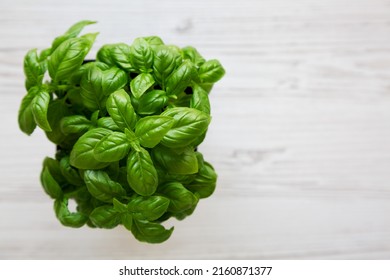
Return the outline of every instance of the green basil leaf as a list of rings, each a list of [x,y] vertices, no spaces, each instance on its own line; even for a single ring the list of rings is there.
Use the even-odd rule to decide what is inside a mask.
[[[79,174],[78,170],[74,168],[70,165],[70,160],[69,156],[64,156],[60,161],[60,165],[59,163],[61,173],[66,179],[70,184],[80,187],[85,185],[83,180]]]
[[[84,180],[89,191],[92,196],[101,201],[111,203],[114,198],[124,196],[126,195],[126,192],[120,184],[110,179],[110,178],[106,172],[99,170],[86,170],[84,173]]]
[[[103,113],[105,110],[107,98],[113,92],[122,88],[126,85],[127,81],[126,73],[118,68],[114,67],[107,70],[103,71],[97,67],[91,67],[83,77],[81,81],[81,96],[83,100],[84,104],[89,110],[94,111],[98,110]]]
[[[68,79],[81,65],[85,57],[91,48],[92,44],[88,39],[84,38],[72,38],[65,41],[58,46],[53,52],[48,61],[48,68],[50,77],[56,82]]]
[[[114,131],[119,131],[121,130],[117,124],[114,121],[111,117],[104,117],[99,119],[98,118],[97,125],[98,127],[105,128]]]
[[[127,208],[132,214],[135,219],[152,221],[156,220],[162,216],[167,210],[170,203],[170,200],[164,197],[160,196],[153,196],[147,197],[139,196],[134,198],[128,203]]]
[[[36,127],[36,123],[32,112],[32,107],[31,105],[33,100],[39,91],[39,87],[32,87],[24,97],[22,100],[19,110],[18,115],[18,123],[21,130],[28,135],[31,135],[33,131],[34,131]]]
[[[97,227],[101,228],[110,229],[114,228],[121,223],[121,217],[119,213],[110,205],[106,205],[95,208],[94,210],[93,210],[89,217],[93,224]]]
[[[32,101],[31,107],[36,124],[45,131],[52,131],[52,130],[48,121],[47,116],[48,109],[50,101],[50,95],[46,90],[40,89]]]
[[[149,45],[153,47],[156,46],[164,45],[164,43],[160,37],[156,36],[150,36],[146,37],[143,37],[143,38]]]
[[[155,81],[154,80],[152,75],[147,73],[141,73],[135,78],[130,82],[130,85],[131,91],[134,97],[138,99],[151,87],[152,87]]]
[[[153,54],[152,50],[150,46],[145,39],[141,38],[136,38],[130,48],[130,55],[131,65],[137,70],[141,72],[147,72],[151,69],[153,61]]]
[[[208,94],[203,88],[198,85],[194,85],[193,88],[193,93],[190,104],[191,108],[197,109],[207,114],[210,114],[210,104]]]
[[[171,174],[193,174],[198,172],[198,163],[196,155],[193,148],[189,147],[179,150],[171,149],[160,145],[153,149],[152,152],[153,159],[157,162],[163,167]]]
[[[56,37],[52,44],[51,50],[54,51],[60,44],[69,39],[77,37],[84,27],[88,25],[96,23],[96,21],[82,20],[84,21],[80,21],[71,26],[63,35]]]
[[[149,153],[145,150],[141,148],[140,151],[132,150],[128,156],[127,165],[127,179],[130,186],[136,193],[140,195],[147,196],[152,195],[156,191],[158,180],[157,172],[150,157]]]
[[[62,132],[67,135],[68,134],[73,134],[77,133],[78,134],[82,134],[88,131],[92,126],[92,125],[91,121],[86,118],[85,116],[81,115],[71,115],[73,116],[68,116],[63,118],[60,122],[60,127]]]
[[[131,231],[133,223],[133,218],[131,214],[122,214],[121,219],[122,217],[122,223],[125,228],[130,231]]]
[[[168,147],[176,148],[179,147],[184,147],[190,144],[197,137],[201,135],[206,131],[211,120],[211,117],[207,114],[196,109],[180,107],[168,109],[160,115],[166,116],[170,116],[174,118],[175,122],[170,131],[166,134],[162,140],[162,144]]]
[[[79,212],[71,213],[68,208],[68,198],[62,197],[62,199],[56,199],[54,203],[54,207],[56,215],[59,221],[65,226],[77,228],[81,227],[87,222],[88,218],[87,216]]]
[[[52,51],[52,49],[51,48],[47,48],[45,49],[40,52],[38,60],[41,62],[45,62],[44,65],[46,71],[47,65],[46,60],[50,55]]]
[[[166,91],[168,96],[177,95],[181,93],[190,85],[193,74],[193,65],[191,61],[185,60],[168,78],[166,82]]]
[[[138,138],[141,145],[148,148],[152,148],[156,146],[170,129],[174,123],[174,119],[172,117],[160,116],[150,116],[140,119],[137,123],[135,129],[135,133]]]
[[[63,194],[62,190],[58,182],[54,179],[49,170],[49,168],[44,166],[40,177],[42,185],[45,191],[50,197],[54,199],[61,198]]]
[[[134,220],[133,223],[131,230],[133,234],[136,239],[142,242],[155,243],[161,243],[165,241],[170,237],[172,233],[174,228],[173,227],[168,230],[164,228],[161,224],[148,222],[146,221],[138,220]]]
[[[161,90],[153,90],[151,91],[146,93],[142,95],[140,99],[138,101],[137,113],[143,115],[150,115],[152,114],[161,112],[163,107],[165,106],[168,100],[168,99],[165,92]]]
[[[78,87],[80,86],[82,78],[87,72],[90,68],[96,67],[103,71],[111,68],[110,66],[102,62],[96,61],[91,61],[80,66],[72,75],[70,79],[70,83]]]
[[[204,64],[205,60],[194,47],[188,46],[183,48],[182,48],[181,52],[184,59],[189,59],[194,65],[198,67]]]
[[[66,135],[62,132],[60,123],[62,118],[67,116],[71,114],[67,106],[64,102],[64,100],[60,100],[58,99],[51,102],[50,102],[47,113],[47,117],[49,124],[52,129],[51,131],[46,131],[45,133],[49,140],[58,145],[61,145],[66,139]]]
[[[131,47],[126,44],[122,43],[117,43],[119,44],[111,44],[105,45],[98,51],[97,56],[97,60],[105,63],[112,66],[116,66],[123,69],[127,71],[132,71],[134,70],[131,64],[130,57],[130,48]]]
[[[216,187],[217,175],[210,163],[205,162],[203,166],[203,167],[200,168],[198,173],[195,178],[190,184],[186,185],[186,188],[195,193],[199,194],[200,198],[206,198],[210,196],[214,191]]]
[[[60,167],[60,164],[58,160],[48,157],[46,157],[43,162],[43,168],[44,170],[47,166],[49,172],[55,181],[61,186],[67,183],[68,183],[66,179],[62,174]]]
[[[120,129],[124,130],[125,128],[134,129],[136,121],[136,115],[133,107],[131,103],[130,98],[126,91],[122,90],[118,90],[110,95],[106,103],[107,110],[114,121]]]
[[[45,64],[40,62],[38,57],[37,50],[35,49],[31,49],[26,55],[24,59],[24,71],[26,79],[25,82],[25,86],[26,90],[28,90],[32,87],[34,86],[38,86],[42,85],[42,81],[46,70]]]
[[[162,89],[165,89],[166,81],[169,75],[176,69],[178,61],[180,57],[180,53],[173,50],[166,46],[160,46],[156,48],[154,57],[153,68],[153,74],[156,80],[161,86]]]
[[[168,211],[175,213],[179,213],[187,210],[191,208],[198,203],[198,197],[194,195],[191,191],[187,190],[181,183],[175,182],[171,182],[163,185],[159,187],[159,192],[170,200]]]
[[[202,83],[214,83],[221,79],[224,76],[225,72],[224,68],[222,66],[218,60],[213,59],[206,62],[200,67],[198,73],[199,73],[199,77]]]
[[[94,155],[97,160],[103,162],[113,162],[118,161],[125,157],[129,152],[131,146],[125,134],[120,132],[113,132],[107,135],[100,140],[94,149]]]
[[[109,163],[101,162],[95,159],[94,152],[94,148],[100,141],[103,137],[111,133],[111,131],[107,129],[101,128],[97,128],[89,131],[82,135],[75,144],[70,154],[70,161],[71,165],[77,168],[82,169],[98,169],[103,168],[109,165]]]

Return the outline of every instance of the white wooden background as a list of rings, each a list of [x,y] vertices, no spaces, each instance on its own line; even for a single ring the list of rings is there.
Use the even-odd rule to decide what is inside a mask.
[[[243,259],[390,259],[390,0],[260,0],[134,1],[104,0],[98,1],[0,0],[0,13],[0,258],[11,259]],[[128,42],[139,36],[158,34],[168,43],[195,46],[207,58],[219,58],[228,73],[215,88],[211,98],[213,119],[208,136],[201,149],[207,160],[213,163],[219,174],[217,191],[212,197],[200,203],[194,215],[183,221],[172,221],[176,228],[170,240],[162,245],[139,244],[125,229],[106,230],[65,228],[55,219],[51,201],[43,192],[39,182],[39,174],[43,157],[54,154],[54,147],[39,130],[29,138],[17,129],[17,111],[24,92],[22,66],[23,55],[31,48],[43,49],[50,45],[53,38],[63,32],[73,23],[82,19],[98,20],[99,24],[86,28],[88,32],[101,31],[93,51],[105,43]]]

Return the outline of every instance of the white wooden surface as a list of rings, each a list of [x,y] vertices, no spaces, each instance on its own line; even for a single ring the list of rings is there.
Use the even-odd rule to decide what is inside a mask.
[[[252,0],[230,1],[217,0],[177,1],[103,1],[1,0],[0,5],[0,181],[0,258],[7,259],[218,259],[390,259],[390,0]],[[212,197],[201,202],[193,216],[181,222],[172,220],[175,230],[170,240],[162,245],[139,244],[125,229],[105,230],[64,228],[54,217],[51,200],[43,193],[39,181],[41,162],[46,155],[53,155],[54,148],[38,130],[30,138],[19,131],[16,120],[19,103],[24,94],[22,64],[23,55],[31,48],[45,49],[54,38],[79,19],[98,19],[99,24],[86,29],[101,32],[93,51],[105,43],[130,42],[137,36],[158,34],[168,43],[195,46],[207,58],[219,58],[227,70],[226,76],[215,88],[211,98],[213,119],[206,142],[200,147],[206,158],[214,164],[219,174],[218,189]]]

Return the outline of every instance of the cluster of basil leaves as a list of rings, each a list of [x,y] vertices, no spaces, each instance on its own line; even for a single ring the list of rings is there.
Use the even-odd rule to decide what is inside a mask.
[[[210,120],[210,105],[208,95],[212,87],[226,72],[217,60],[206,60],[192,47],[179,48],[172,45],[165,45],[158,36],[136,38],[131,46],[123,43],[104,45],[97,53],[96,60],[87,62],[85,58],[98,33],[79,35],[84,27],[95,22],[91,21],[81,21],[70,27],[66,33],[56,38],[51,46],[38,54],[36,49],[30,50],[24,58],[25,86],[28,93],[22,100],[18,118],[20,129],[29,136],[37,126],[44,130],[49,140],[57,145],[56,157],[44,159],[41,181],[45,192],[53,199],[56,216],[63,225],[73,227],[87,226],[111,229],[122,223],[138,240],[151,243],[163,242],[170,237],[174,227],[167,229],[160,223],[172,217],[183,219],[193,212],[200,198],[205,198],[211,195],[215,189],[217,176],[213,168],[196,149],[205,137]],[[71,212],[68,207],[69,198],[77,203],[76,212]],[[50,78],[44,79],[47,72]]]

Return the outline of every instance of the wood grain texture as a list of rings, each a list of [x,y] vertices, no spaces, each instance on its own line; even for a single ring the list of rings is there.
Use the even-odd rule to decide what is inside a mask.
[[[183,1],[103,1],[1,0],[0,5],[0,142],[0,168],[1,172],[0,203],[0,259],[310,259],[390,259],[390,0],[336,0],[322,1],[300,0],[253,0],[231,1],[215,0]],[[31,48],[44,49],[71,24],[81,19],[99,20],[99,25],[88,27],[88,31],[101,31],[91,55],[104,43],[131,42],[135,37],[158,34],[168,43],[174,43],[180,46],[193,45],[207,58],[218,58],[226,68],[227,75],[213,90],[211,98],[213,120],[206,140],[201,147],[206,159],[213,163],[219,174],[217,190],[211,198],[201,201],[194,215],[183,221],[169,221],[176,228],[170,240],[162,245],[139,244],[126,230],[119,228],[114,230],[72,229],[62,227],[53,215],[52,202],[43,192],[39,182],[39,174],[43,157],[54,154],[54,147],[39,130],[29,138],[19,131],[16,119],[18,107],[24,94],[22,64],[24,54]]]

